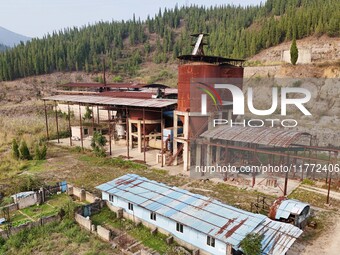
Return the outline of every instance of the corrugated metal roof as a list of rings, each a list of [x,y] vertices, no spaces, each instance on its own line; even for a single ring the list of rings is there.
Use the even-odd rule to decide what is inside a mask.
[[[287,218],[291,215],[290,214],[296,215],[300,215],[303,210],[307,207],[309,207],[309,204],[305,203],[296,200],[290,199],[286,199],[288,200],[283,200],[279,206],[276,212],[275,219],[281,219],[279,218],[289,219]]]
[[[283,129],[263,127],[256,128],[252,127],[232,127],[225,125],[219,125],[213,129],[205,132],[200,136],[205,138],[225,140],[257,144],[272,146],[283,147],[287,148],[293,143],[297,141],[303,135],[310,135],[307,133]]]
[[[147,87],[154,88],[169,88],[169,86],[161,84],[151,84],[131,83],[107,83],[106,85],[102,83],[65,83],[67,84],[57,85],[60,87],[66,87],[85,88],[98,88],[102,87],[115,88],[124,88],[128,89],[133,88],[131,89],[139,88],[143,88]]]
[[[289,224],[272,221],[264,215],[256,214],[239,209],[222,203],[217,200],[174,187],[170,187],[162,183],[159,183],[134,174],[128,174],[109,182],[98,186],[98,189],[126,200],[183,224],[203,233],[230,244],[236,249],[248,233],[255,232],[260,232],[264,234],[263,247],[268,247],[269,250],[287,250],[297,237],[303,232],[294,226]],[[283,253],[267,253],[270,254],[285,254]],[[276,244],[275,240],[279,240],[281,242]],[[285,241],[290,239],[290,243]]]
[[[177,100],[173,99],[150,99],[144,100],[146,99],[124,98],[118,98],[98,96],[92,96],[70,95],[57,95],[43,98],[43,100],[57,101],[61,101],[73,103],[91,104],[111,106],[129,106],[134,107],[157,108],[162,108],[173,105],[177,104]]]

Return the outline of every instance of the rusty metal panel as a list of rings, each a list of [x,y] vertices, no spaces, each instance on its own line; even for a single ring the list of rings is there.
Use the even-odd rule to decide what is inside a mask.
[[[251,127],[231,127],[226,125],[222,125],[210,130],[209,130],[200,135],[205,138],[225,140],[239,142],[251,143],[276,147],[282,147],[287,148],[292,144],[299,140],[302,135],[310,135],[307,133],[289,130],[264,127],[255,128]]]
[[[134,174],[127,174],[97,187],[98,189],[123,199],[149,211],[154,212],[167,218],[172,221],[178,222],[195,230],[202,233],[213,237],[221,241],[231,245],[238,251],[240,243],[248,233],[260,233],[264,235],[262,243],[265,254],[284,254],[295,240],[303,232],[295,226],[289,224],[273,221],[263,215],[251,213],[222,203],[217,200],[174,187],[170,187],[162,183],[156,182]],[[139,217],[143,217],[143,215],[135,215]]]
[[[57,95],[43,98],[43,100],[58,101],[70,102],[71,103],[90,104],[110,106],[125,106],[136,107],[157,108],[161,108],[177,104],[177,100],[173,99],[152,99],[144,100],[146,99],[126,98],[115,98],[111,97],[93,96],[69,95]]]

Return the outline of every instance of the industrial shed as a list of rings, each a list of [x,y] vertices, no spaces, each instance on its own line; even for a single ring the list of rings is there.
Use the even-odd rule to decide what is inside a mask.
[[[307,220],[310,215],[310,205],[297,200],[291,199],[289,199],[285,197],[280,197],[276,200],[275,200],[269,211],[269,217],[274,220],[278,220],[286,222],[292,223],[296,226],[303,229],[307,224]]]
[[[222,203],[214,199],[187,191],[176,187],[171,187],[134,174],[128,174],[96,187],[102,191],[102,198],[108,201],[114,207],[123,209],[124,211],[131,219],[141,221],[148,226],[152,226],[157,227],[160,232],[174,236],[179,243],[191,249],[199,249],[201,254],[225,255],[226,254],[230,255],[240,251],[240,242],[245,238],[248,233],[259,233],[264,235],[262,243],[262,254],[268,255],[273,254],[277,255],[285,254],[297,238],[301,235],[302,231],[298,228],[290,224],[274,221],[263,215],[251,213]]]

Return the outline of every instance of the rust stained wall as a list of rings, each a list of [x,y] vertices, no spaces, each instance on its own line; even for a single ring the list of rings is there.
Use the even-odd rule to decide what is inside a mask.
[[[222,65],[212,64],[200,62],[192,62],[194,63],[180,65],[178,69],[178,110],[186,112],[186,111],[190,111],[190,103],[195,104],[195,102],[199,103],[202,92],[196,89],[193,95],[193,90],[191,90],[190,83],[192,79],[203,78],[209,79],[210,78],[235,78],[234,84],[242,88],[242,80],[244,71],[243,67],[240,67],[228,65]],[[224,100],[232,100],[231,94],[226,90],[226,94],[222,95]],[[189,102],[191,98],[192,102]]]

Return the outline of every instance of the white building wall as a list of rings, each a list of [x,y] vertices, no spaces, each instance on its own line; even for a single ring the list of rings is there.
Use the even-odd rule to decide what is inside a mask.
[[[128,214],[130,219],[133,220],[139,219],[145,223],[145,221],[148,228],[154,226],[158,228],[161,233],[174,235],[173,236],[177,239],[184,241],[184,243],[179,243],[184,246],[188,246],[186,243],[189,244],[189,247],[191,249],[197,248],[201,250],[201,254],[226,255],[226,250],[227,244],[219,240],[215,239],[215,247],[207,246],[207,235],[189,227],[184,225],[182,234],[176,230],[176,221],[165,217],[156,213],[156,221],[150,219],[150,211],[135,204],[133,204],[134,211],[128,210],[128,202],[121,198],[114,196],[114,201],[110,202],[113,206],[121,208]],[[102,192],[102,199],[109,201],[109,193]]]
[[[79,105],[70,105],[70,111],[73,112],[76,119],[79,119]],[[102,120],[108,120],[108,115],[107,110],[101,110],[99,106],[99,119]],[[68,114],[68,105],[66,104],[58,104],[57,109],[64,113]],[[94,106],[93,109],[93,115],[95,119],[96,122],[98,118],[98,115],[97,106]],[[81,114],[83,117],[86,112],[86,106],[80,106],[81,112]],[[89,106],[90,110],[92,111],[92,106]],[[112,111],[113,116],[115,112],[116,111]]]
[[[307,49],[299,49],[298,60],[297,59],[297,64],[308,64],[312,62],[312,55],[311,50]],[[282,53],[282,61],[289,63],[291,63],[290,56],[290,50],[284,50]]]

